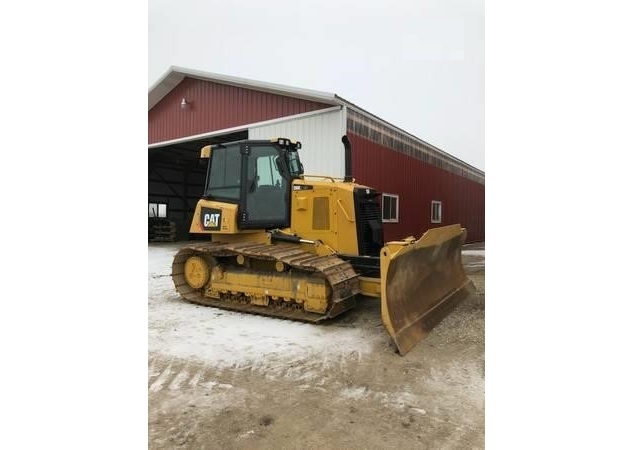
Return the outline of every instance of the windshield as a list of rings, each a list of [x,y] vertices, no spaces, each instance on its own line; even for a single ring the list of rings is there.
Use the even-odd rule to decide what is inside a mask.
[[[229,199],[234,200],[240,200],[241,186],[241,156],[238,145],[231,145],[227,147],[213,149],[209,166],[208,182],[205,192],[205,197]]]
[[[288,184],[279,171],[277,165],[280,151],[272,145],[257,145],[252,147],[247,159],[248,171],[248,188],[246,194],[246,211],[247,220],[252,224],[261,224],[261,226],[279,226],[286,224],[288,215]]]

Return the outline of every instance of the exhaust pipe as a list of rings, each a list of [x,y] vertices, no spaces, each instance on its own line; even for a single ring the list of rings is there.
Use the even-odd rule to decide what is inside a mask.
[[[353,182],[354,180],[352,174],[352,155],[351,144],[347,136],[348,135],[344,135],[341,140],[344,146],[345,150],[344,154],[345,160],[345,173],[344,182]]]

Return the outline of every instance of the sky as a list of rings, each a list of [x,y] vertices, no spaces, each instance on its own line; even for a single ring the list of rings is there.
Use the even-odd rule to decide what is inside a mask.
[[[277,0],[268,2],[255,0],[227,1],[185,0],[178,2],[166,0],[148,0],[148,83],[150,88],[172,65],[221,74],[334,93],[481,170],[485,170],[484,21],[484,0],[370,1],[366,2]]]

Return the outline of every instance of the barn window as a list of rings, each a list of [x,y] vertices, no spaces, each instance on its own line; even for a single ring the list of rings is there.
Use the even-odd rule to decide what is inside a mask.
[[[441,223],[442,219],[442,202],[440,201],[432,201],[431,204],[431,223]]]
[[[383,193],[382,198],[382,218],[383,222],[398,222],[399,212],[398,214],[399,206],[399,195],[389,194]]]
[[[149,217],[157,217],[166,218],[167,216],[167,204],[163,203],[149,203]]]

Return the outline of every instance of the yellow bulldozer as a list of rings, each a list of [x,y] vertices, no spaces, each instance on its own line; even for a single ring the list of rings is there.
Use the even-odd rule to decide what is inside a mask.
[[[400,241],[384,242],[378,191],[372,188],[356,184],[351,175],[351,144],[345,135],[342,139],[345,149],[345,178],[305,174],[299,156],[301,143],[290,139],[248,140],[202,147],[200,157],[209,160],[204,193],[197,204],[189,232],[211,234],[211,241],[190,243],[176,252],[172,267],[172,278],[179,294],[187,301],[203,305],[300,321],[317,322],[332,318],[355,307],[357,298],[380,298],[382,322],[400,354],[406,354],[461,300],[474,289],[462,266],[461,249],[467,232],[458,224],[428,230],[418,239],[408,237]]]

